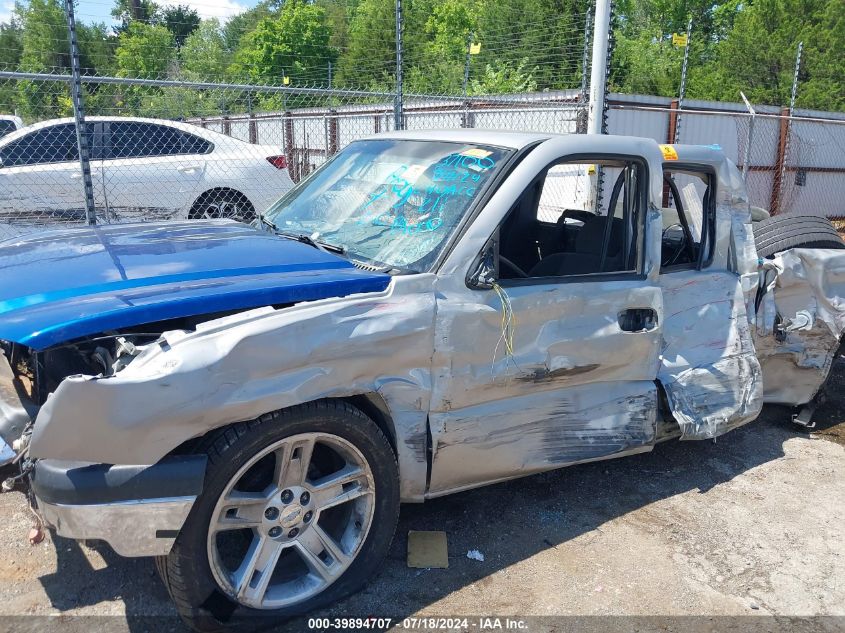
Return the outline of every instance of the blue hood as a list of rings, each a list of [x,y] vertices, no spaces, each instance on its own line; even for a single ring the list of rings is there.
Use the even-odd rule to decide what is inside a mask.
[[[195,222],[118,225],[50,231],[0,244],[0,339],[20,343],[38,350],[87,335],[175,318],[385,290],[389,282],[389,275],[362,271],[343,258],[294,241],[228,221]]]

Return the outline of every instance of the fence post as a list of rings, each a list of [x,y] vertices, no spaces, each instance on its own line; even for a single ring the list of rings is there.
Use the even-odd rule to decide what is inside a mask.
[[[257,121],[254,113],[250,111],[249,116],[248,127],[249,139],[250,144],[258,144],[258,138]]]
[[[670,103],[668,115],[667,135],[666,140],[667,144],[672,144],[676,142],[680,100],[673,98]],[[662,204],[664,208],[669,206],[670,189],[668,184],[664,181],[662,188]]]
[[[299,182],[299,173],[297,159],[294,153],[294,127],[291,112],[287,111],[284,114],[284,136],[285,154],[287,158],[288,165],[291,178],[295,183]]]
[[[781,190],[785,174],[787,146],[789,133],[789,108],[785,107],[781,109],[778,141],[775,165],[775,172],[771,194],[770,205],[770,213],[773,215],[780,213],[781,194]]]
[[[588,82],[587,78],[589,59],[590,34],[592,14],[592,7],[588,7],[586,12],[585,21],[584,42],[582,60],[582,71],[580,93],[580,98],[581,102],[586,104],[589,98],[588,91]]]
[[[328,125],[328,151],[327,156],[331,156],[337,153],[339,145],[339,130],[338,128],[339,124],[336,110],[330,108],[329,112]]]
[[[402,9],[402,0],[396,0],[395,9],[396,53],[396,93],[394,99],[394,130],[400,130],[404,129],[403,111],[403,54],[402,29],[403,24]]]
[[[473,128],[475,125],[475,116],[472,110],[472,103],[468,100],[464,100],[464,110],[462,114],[462,118],[461,127],[466,128]]]
[[[96,212],[89,158],[89,146],[88,131],[85,123],[79,54],[73,4],[73,0],[65,0],[65,12],[67,23],[70,47],[71,61],[71,93],[75,124],[80,165],[84,190],[86,209],[86,220],[89,225],[96,225]]]
[[[684,49],[684,53],[681,72],[679,95],[676,108],[678,111],[675,116],[674,131],[673,135],[669,143],[677,143],[679,139],[679,135],[681,112],[685,97],[687,78],[690,43],[692,24],[692,17],[689,17],[686,35],[686,43]]]
[[[747,136],[744,151],[742,172],[744,181],[747,185],[749,166],[752,157],[751,150],[753,139],[756,116],[756,112],[744,93],[740,90],[740,95],[748,110],[750,115]]]

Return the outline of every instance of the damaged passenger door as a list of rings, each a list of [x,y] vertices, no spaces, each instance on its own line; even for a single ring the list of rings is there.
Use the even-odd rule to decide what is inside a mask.
[[[565,141],[549,140],[514,170],[513,181],[531,183],[522,191],[500,191],[496,197],[506,214],[486,208],[473,227],[489,224],[475,264],[440,272],[431,407],[432,464],[429,494],[435,495],[579,462],[649,450],[654,443],[658,398],[656,381],[663,315],[661,289],[647,274],[647,235],[650,163],[642,157],[599,154],[568,157],[553,150]],[[600,169],[609,185],[597,206],[593,190]]]
[[[658,378],[665,389],[669,406],[680,427],[682,439],[704,439],[716,437],[757,417],[762,406],[762,375],[751,336],[739,275],[730,269],[731,210],[727,203],[719,205],[716,171],[705,166],[667,163],[664,169],[662,256],[660,280],[666,316],[663,331],[665,342]]]

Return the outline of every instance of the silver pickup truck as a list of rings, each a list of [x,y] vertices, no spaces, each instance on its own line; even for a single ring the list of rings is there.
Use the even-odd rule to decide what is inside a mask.
[[[240,615],[288,616],[323,606],[358,589],[383,561],[395,530],[400,505],[567,465],[649,451],[660,441],[713,439],[756,418],[764,402],[792,404],[805,424],[826,379],[845,324],[845,249],[835,229],[822,216],[752,216],[741,174],[717,147],[662,146],[643,138],[464,131],[392,133],[354,142],[271,207],[254,227],[225,220],[59,229],[0,244],[0,460],[20,468],[5,486],[24,485],[40,518],[63,537],[104,540],[124,556],[152,556],[184,620],[200,629],[238,621]]]

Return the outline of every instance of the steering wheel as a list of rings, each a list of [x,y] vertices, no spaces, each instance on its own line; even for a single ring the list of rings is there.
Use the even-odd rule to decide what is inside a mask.
[[[674,223],[663,229],[661,243],[666,244],[665,238],[668,231],[676,227],[680,228],[684,237],[676,247],[672,255],[669,260],[665,265],[670,266],[675,264],[681,254],[686,249],[687,243],[686,234],[681,223]]]
[[[527,273],[514,263],[507,258],[499,254],[499,261],[504,264],[515,273],[516,273],[518,277],[524,278],[528,278],[530,277]]]
[[[697,258],[694,246],[694,240],[686,218],[686,211],[683,207],[682,200],[676,184],[673,178],[664,177],[664,183],[668,185],[674,201],[679,218],[681,227],[685,237],[682,250],[686,250],[691,262],[696,262]]]

